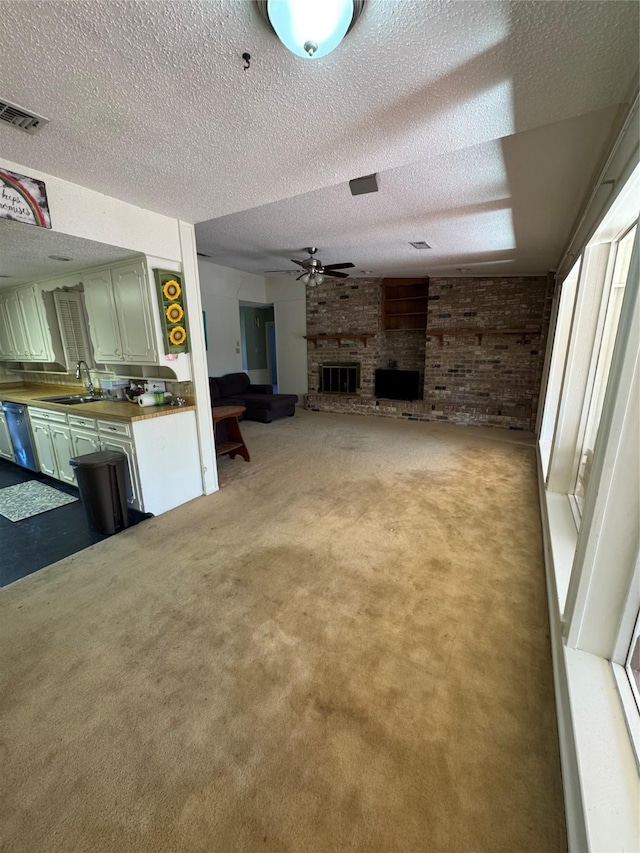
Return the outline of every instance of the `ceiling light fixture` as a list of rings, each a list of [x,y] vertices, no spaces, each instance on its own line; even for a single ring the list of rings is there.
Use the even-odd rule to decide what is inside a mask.
[[[307,285],[311,287],[314,287],[323,283],[326,277],[320,273],[318,273],[311,271],[313,272],[307,272],[298,278],[298,280],[302,281],[304,285]]]
[[[284,45],[297,56],[306,59],[318,59],[333,51],[352,28],[362,12],[365,0],[257,0],[259,11]]]

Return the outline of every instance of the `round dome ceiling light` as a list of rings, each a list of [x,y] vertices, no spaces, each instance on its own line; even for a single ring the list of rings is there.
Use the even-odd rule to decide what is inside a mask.
[[[260,12],[284,45],[297,56],[306,59],[317,59],[327,55],[337,47],[345,36],[352,28],[362,12],[365,0],[256,0]]]

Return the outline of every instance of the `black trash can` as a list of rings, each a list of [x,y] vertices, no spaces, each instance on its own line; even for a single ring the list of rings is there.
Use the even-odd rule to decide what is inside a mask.
[[[101,534],[110,535],[129,526],[129,520],[126,493],[127,460],[125,454],[115,451],[100,451],[72,458],[69,464],[74,471],[90,530]]]

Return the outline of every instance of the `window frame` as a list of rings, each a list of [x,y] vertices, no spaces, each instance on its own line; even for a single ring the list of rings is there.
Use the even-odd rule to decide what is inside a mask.
[[[579,530],[583,511],[585,494],[579,497],[577,493],[580,469],[585,450],[584,445],[591,422],[594,404],[600,397],[598,427],[601,419],[606,391],[621,314],[621,305],[615,324],[609,324],[610,313],[614,308],[612,302],[616,289],[614,279],[622,243],[633,230],[638,228],[638,218],[630,224],[625,225],[621,232],[611,241],[599,313],[594,336],[594,346],[588,373],[580,422],[576,439],[576,450],[574,460],[574,470],[571,476],[573,484],[568,496],[577,530]],[[598,382],[602,358],[608,355],[609,365],[606,380]],[[629,255],[629,265],[625,279],[624,290],[630,277],[631,256],[637,235],[637,230]]]

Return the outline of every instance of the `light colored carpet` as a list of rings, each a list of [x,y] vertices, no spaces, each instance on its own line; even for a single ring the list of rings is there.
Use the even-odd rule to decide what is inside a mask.
[[[221,490],[85,550],[0,592],[1,691],[0,696],[0,849],[5,853],[194,851],[298,853],[413,853],[558,853],[566,849],[533,451],[518,434],[411,422],[300,412],[292,420],[242,425],[253,461],[221,460]]]
[[[0,489],[0,514],[12,522],[17,522],[71,503],[75,502],[79,499],[36,480],[21,483]]]

